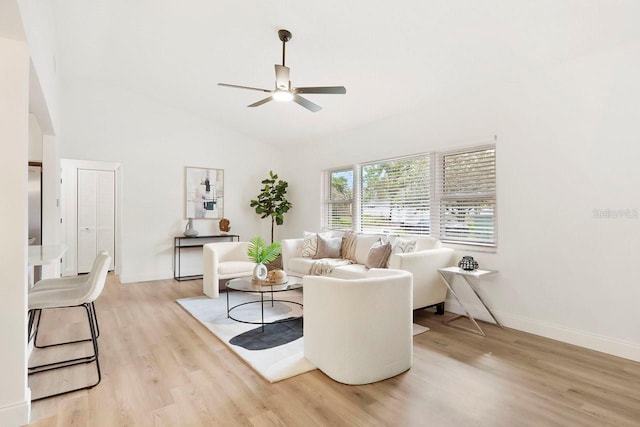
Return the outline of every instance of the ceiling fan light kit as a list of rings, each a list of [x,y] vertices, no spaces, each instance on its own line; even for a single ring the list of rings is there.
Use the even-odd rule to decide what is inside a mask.
[[[249,105],[247,107],[257,107],[273,100],[284,102],[293,101],[305,108],[309,111],[314,112],[321,110],[320,106],[299,95],[300,94],[345,94],[347,89],[343,86],[317,87],[292,87],[290,79],[290,70],[285,64],[286,43],[292,39],[292,34],[288,30],[282,29],[278,31],[278,36],[282,43],[282,65],[275,64],[275,72],[276,76],[275,89],[271,90],[223,83],[218,83],[219,86],[237,88],[258,91],[271,94],[266,98]]]

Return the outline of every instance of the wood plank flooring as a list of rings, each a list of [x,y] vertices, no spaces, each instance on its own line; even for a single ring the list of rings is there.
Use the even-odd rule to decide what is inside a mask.
[[[640,364],[626,360],[513,330],[482,324],[488,337],[482,337],[440,324],[443,317],[426,310],[415,314],[415,321],[432,329],[414,338],[414,365],[409,371],[386,381],[364,386],[347,386],[333,381],[317,370],[274,384],[265,381],[176,303],[176,298],[201,295],[201,281],[178,282],[171,280],[121,285],[115,276],[110,275],[104,293],[96,303],[101,328],[100,351],[103,379],[95,389],[33,403],[32,408],[32,426],[390,426],[640,426]],[[82,309],[45,313],[41,331],[42,343],[88,333]],[[29,378],[34,398],[56,387],[71,387],[96,376],[91,365]],[[36,350],[31,359],[32,365],[51,358],[90,351],[79,344],[75,349]]]

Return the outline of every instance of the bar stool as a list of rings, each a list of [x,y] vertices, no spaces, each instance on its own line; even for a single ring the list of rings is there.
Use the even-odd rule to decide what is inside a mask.
[[[84,285],[80,284],[70,288],[68,287],[57,289],[42,289],[37,291],[29,292],[29,327],[32,328],[35,313],[43,310],[52,309],[84,307],[86,313],[90,331],[93,350],[92,355],[35,366],[28,368],[29,375],[35,375],[44,372],[95,362],[98,378],[96,382],[90,385],[48,395],[31,400],[36,401],[94,387],[101,382],[101,372],[98,357],[97,329],[94,314],[93,303],[100,295],[104,287],[109,266],[112,258],[106,253],[102,253],[97,256],[91,272]],[[87,340],[69,341],[70,344]],[[39,325],[39,320],[35,332]],[[61,345],[66,343],[58,343]]]
[[[96,257],[89,274],[79,276],[44,279],[37,282],[34,285],[29,291],[30,294],[36,292],[64,289],[70,289],[85,285],[93,273],[97,274],[99,267],[99,257]],[[40,309],[30,313],[29,322],[29,331],[33,329],[33,322],[37,316],[37,323],[35,327],[35,334],[32,338],[30,331],[29,334],[29,342],[33,338],[35,348],[44,348],[75,343],[91,341],[91,338],[77,340],[46,345],[38,345],[37,340],[38,336],[37,334],[42,314]],[[91,302],[91,309],[95,324],[96,324],[97,338],[101,335],[94,302]],[[108,251],[104,250],[97,255],[108,255]]]

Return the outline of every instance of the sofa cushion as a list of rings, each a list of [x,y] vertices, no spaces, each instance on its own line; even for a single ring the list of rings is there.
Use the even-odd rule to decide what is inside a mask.
[[[218,274],[221,276],[231,275],[241,273],[252,272],[256,264],[254,262],[246,261],[228,261],[226,262],[220,262],[218,265]]]
[[[325,237],[320,233],[317,237],[317,249],[316,253],[312,258],[316,259],[327,258],[340,258],[340,255],[342,243],[342,237]]]
[[[352,231],[346,231],[344,234],[341,249],[341,254],[340,254],[343,259],[347,259],[356,262],[356,246],[358,235],[359,234]]]
[[[356,263],[365,265],[369,251],[375,242],[379,240],[381,237],[380,235],[368,234],[358,234],[356,245],[356,252],[355,250],[356,258]]]
[[[297,257],[289,259],[287,269],[290,274],[303,276],[309,274],[312,267],[316,260],[310,258],[304,257]]]
[[[416,246],[415,251],[421,251],[429,249],[436,249],[442,247],[442,242],[439,240],[432,237],[426,236],[415,237],[416,242]]]
[[[384,268],[387,266],[387,262],[391,253],[391,244],[388,242],[384,244],[381,238],[378,241],[374,243],[369,252],[365,265],[368,268]]]
[[[366,277],[367,273],[367,269],[364,265],[358,264],[351,264],[344,266],[337,267],[332,271],[331,277],[343,279],[358,279]]]

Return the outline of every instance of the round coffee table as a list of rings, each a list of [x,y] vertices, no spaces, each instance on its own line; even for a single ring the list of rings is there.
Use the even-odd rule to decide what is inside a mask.
[[[277,302],[291,304],[295,304],[302,307],[304,304],[294,301],[279,299],[274,299],[274,294],[291,290],[302,288],[302,279],[295,277],[289,277],[287,283],[275,285],[261,285],[252,283],[251,277],[229,279],[226,283],[227,313],[228,318],[241,323],[261,325],[263,332],[265,324],[271,324],[287,322],[296,320],[303,316],[284,319],[280,319],[270,322],[264,322],[264,304],[270,302],[272,307]],[[261,321],[248,321],[239,319],[232,316],[231,313],[234,309],[251,304],[260,304],[261,310]],[[245,302],[231,306],[229,302],[229,296],[232,291],[260,294],[259,300]],[[265,300],[265,293],[267,297]]]

